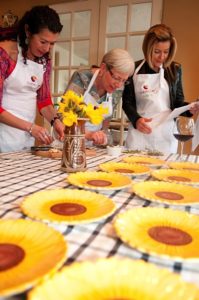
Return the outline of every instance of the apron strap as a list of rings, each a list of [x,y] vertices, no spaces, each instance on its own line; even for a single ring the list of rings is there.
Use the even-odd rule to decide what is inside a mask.
[[[147,60],[144,59],[136,69],[134,73],[134,75],[137,75],[138,72],[141,68],[145,62]]]
[[[87,89],[84,94],[84,98],[90,91],[91,87],[92,87],[94,82],[98,75],[99,71],[99,70],[100,69],[96,70],[92,77],[92,78],[89,84]]]
[[[160,72],[159,70],[160,74],[160,88],[163,87],[163,84],[165,80],[164,75],[164,69],[161,64],[160,68]]]

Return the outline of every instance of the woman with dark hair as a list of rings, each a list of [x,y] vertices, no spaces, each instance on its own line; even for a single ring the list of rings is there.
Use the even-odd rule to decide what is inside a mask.
[[[49,81],[51,69],[51,64],[49,56],[50,51],[57,40],[62,28],[58,14],[54,10],[47,6],[35,6],[29,11],[27,11],[18,23],[8,24],[6,29],[0,26],[0,32],[4,32],[3,38],[0,41],[0,152],[16,151],[29,148],[33,145],[36,139],[39,143],[45,144],[49,144],[53,141],[45,128],[35,124],[36,106],[38,107],[40,113],[54,128],[59,138],[62,139],[64,135],[64,126],[58,117],[52,103],[50,92]]]
[[[172,135],[173,120],[167,122],[152,129],[150,123],[153,117],[164,111],[173,109],[189,104],[184,101],[184,96],[182,84],[182,69],[180,64],[174,61],[175,54],[177,49],[177,43],[171,29],[167,26],[163,24],[157,24],[150,28],[145,35],[142,47],[144,55],[144,60],[135,62],[135,71],[133,76],[129,80],[130,84],[126,85],[123,94],[123,108],[127,116],[131,123],[129,127],[126,143],[127,148],[132,149],[145,150],[145,148],[152,150],[158,150],[164,153],[173,152],[177,152],[177,141]],[[198,110],[198,106],[194,105],[191,109],[184,114],[190,117]]]

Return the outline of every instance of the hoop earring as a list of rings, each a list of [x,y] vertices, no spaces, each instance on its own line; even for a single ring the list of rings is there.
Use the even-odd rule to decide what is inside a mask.
[[[27,45],[29,44],[29,40],[28,37],[26,37],[25,42],[26,46]]]

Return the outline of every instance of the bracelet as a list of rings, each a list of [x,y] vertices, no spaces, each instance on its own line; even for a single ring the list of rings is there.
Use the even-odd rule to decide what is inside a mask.
[[[32,132],[34,124],[35,123],[32,123],[29,130],[28,129],[28,133],[32,136]]]
[[[56,116],[50,121],[51,126],[53,126],[56,119],[60,119],[58,118],[60,117]]]

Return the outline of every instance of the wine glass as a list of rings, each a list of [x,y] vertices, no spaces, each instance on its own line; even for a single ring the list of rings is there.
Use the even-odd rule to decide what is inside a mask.
[[[174,126],[173,133],[174,137],[179,141],[180,141],[180,156],[181,160],[183,160],[182,156],[183,158],[184,143],[194,137],[194,120],[191,118],[180,116],[176,118]]]

